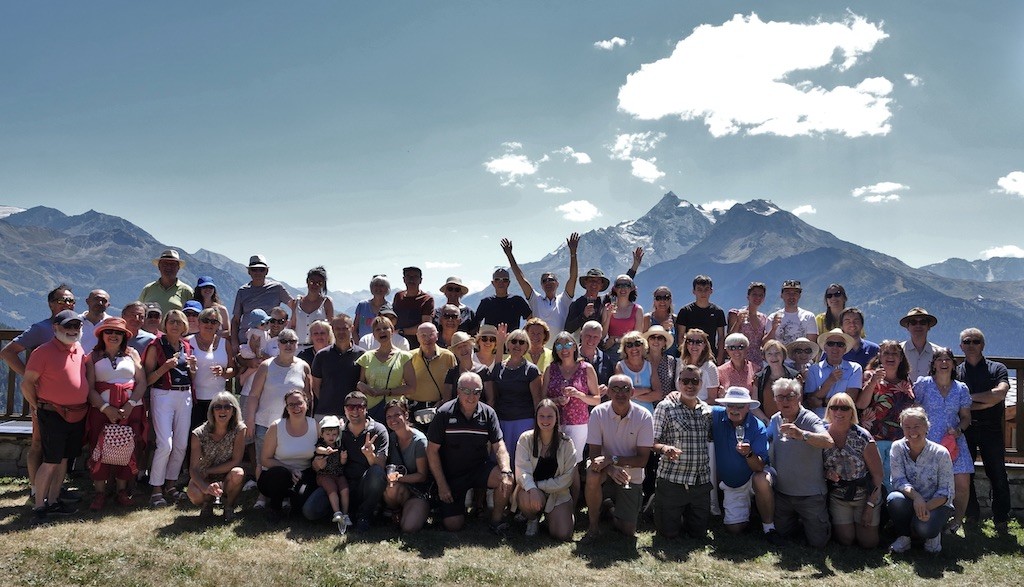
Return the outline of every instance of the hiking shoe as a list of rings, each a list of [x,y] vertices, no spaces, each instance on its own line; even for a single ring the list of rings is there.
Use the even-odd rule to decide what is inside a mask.
[[[933,553],[937,553],[941,552],[942,547],[941,540],[942,534],[940,533],[934,537],[926,540],[924,544],[924,548],[926,552]]]
[[[539,521],[536,519],[530,519],[532,520],[527,520],[525,532],[525,536],[529,537],[533,537],[537,535],[539,531]]]
[[[62,500],[59,499],[46,507],[47,514],[62,515],[67,515],[77,513],[77,507],[74,506]]]
[[[775,529],[773,528],[764,533],[765,538],[770,545],[774,547],[780,547],[784,545],[785,541],[782,535]]]
[[[909,536],[900,536],[890,545],[889,550],[890,553],[902,553],[906,552],[910,549],[911,545],[911,540]]]
[[[491,523],[489,526],[491,532],[497,536],[503,538],[507,536],[509,525],[507,522],[501,521],[496,523]]]

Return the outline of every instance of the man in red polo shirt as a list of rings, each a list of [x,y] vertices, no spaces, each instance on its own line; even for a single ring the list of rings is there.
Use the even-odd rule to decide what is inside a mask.
[[[82,318],[70,309],[58,313],[53,319],[54,338],[36,348],[29,358],[21,385],[23,397],[36,413],[42,442],[43,460],[36,473],[36,488],[34,515],[34,523],[43,523],[49,514],[74,514],[75,508],[60,500],[59,493],[66,471],[68,459],[80,454],[85,424],[84,419],[88,406],[88,385],[86,377],[86,354],[79,343],[82,333]]]

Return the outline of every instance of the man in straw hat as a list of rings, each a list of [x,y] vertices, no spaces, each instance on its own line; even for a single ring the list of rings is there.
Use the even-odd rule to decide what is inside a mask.
[[[711,432],[714,443],[719,485],[723,493],[724,526],[729,533],[738,534],[745,530],[750,517],[750,502],[753,495],[759,513],[765,538],[773,545],[778,545],[782,540],[774,525],[774,502],[773,485],[775,472],[768,464],[768,439],[765,425],[750,412],[760,407],[760,402],[751,399],[748,389],[732,385],[717,401],[719,405],[712,408]]]
[[[913,384],[920,377],[928,375],[933,354],[942,347],[928,341],[928,331],[937,324],[937,318],[929,313],[924,309],[919,307],[913,307],[900,321],[900,325],[908,330],[911,339],[900,343],[910,365],[909,379]]]
[[[174,249],[166,249],[156,258],[151,261],[158,268],[160,275],[158,279],[146,285],[140,294],[139,301],[145,302],[158,302],[164,312],[174,309],[182,310],[185,302],[193,298],[194,293],[192,287],[178,278],[179,271],[185,267],[185,262],[181,259],[178,251]]]
[[[855,343],[854,339],[838,327],[818,337],[824,350],[824,358],[819,362],[809,366],[804,388],[807,405],[820,417],[824,417],[825,407],[829,398],[838,393],[846,392],[855,402],[863,386],[863,372],[860,365],[843,359],[844,355],[852,349]]]
[[[458,276],[449,276],[439,290],[446,296],[446,304],[436,307],[433,316],[433,322],[438,329],[441,330],[444,310],[444,305],[451,305],[458,308],[459,318],[459,323],[458,330],[475,334],[475,331],[471,330],[475,321],[475,312],[470,308],[461,302],[462,297],[468,294],[469,289]]]

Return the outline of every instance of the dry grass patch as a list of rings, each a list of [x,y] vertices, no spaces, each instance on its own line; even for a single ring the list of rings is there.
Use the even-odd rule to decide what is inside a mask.
[[[201,517],[192,506],[159,510],[110,506],[100,515],[85,511],[42,527],[30,527],[24,479],[0,479],[0,573],[6,585],[102,585],[106,587],[153,585],[242,586],[435,585],[530,585],[579,587],[596,584],[659,585],[821,585],[916,585],[927,583],[970,585],[1019,585],[1024,571],[1024,531],[1014,522],[1012,536],[999,538],[990,527],[968,539],[947,538],[943,555],[935,558],[917,549],[907,556],[892,557],[879,550],[869,552],[831,545],[822,553],[794,545],[775,553],[757,535],[725,536],[719,527],[715,543],[657,540],[650,531],[641,532],[636,547],[611,532],[595,545],[558,544],[545,538],[525,539],[520,528],[506,541],[491,535],[480,520],[458,535],[432,529],[404,538],[388,528],[376,527],[368,535],[339,538],[331,524],[314,524],[296,519],[276,525],[257,512],[245,511],[231,524]]]

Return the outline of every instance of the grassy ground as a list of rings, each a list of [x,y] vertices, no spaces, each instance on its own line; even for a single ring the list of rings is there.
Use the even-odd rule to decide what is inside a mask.
[[[595,545],[558,544],[546,538],[526,539],[518,526],[505,541],[488,533],[484,521],[475,521],[457,536],[432,528],[410,537],[399,537],[391,528],[376,527],[366,535],[339,537],[330,523],[315,524],[296,519],[277,524],[268,522],[260,512],[246,510],[232,523],[200,518],[198,509],[190,506],[153,511],[141,506],[125,509],[111,503],[100,516],[87,511],[84,501],[80,513],[41,527],[30,527],[26,480],[9,478],[0,480],[0,572],[5,585],[207,585],[221,587],[235,585],[426,585],[539,585],[550,586],[598,584],[637,585],[709,585],[814,584],[876,586],[918,585],[925,582],[964,585],[1021,585],[1024,572],[1024,531],[1013,521],[1010,537],[997,537],[989,523],[964,537],[945,537],[943,554],[932,557],[919,548],[899,556],[831,545],[821,553],[795,544],[774,552],[754,533],[732,538],[713,526],[714,540],[703,544],[692,540],[660,541],[645,527],[634,546],[610,531]],[[577,539],[585,525],[579,520]]]

